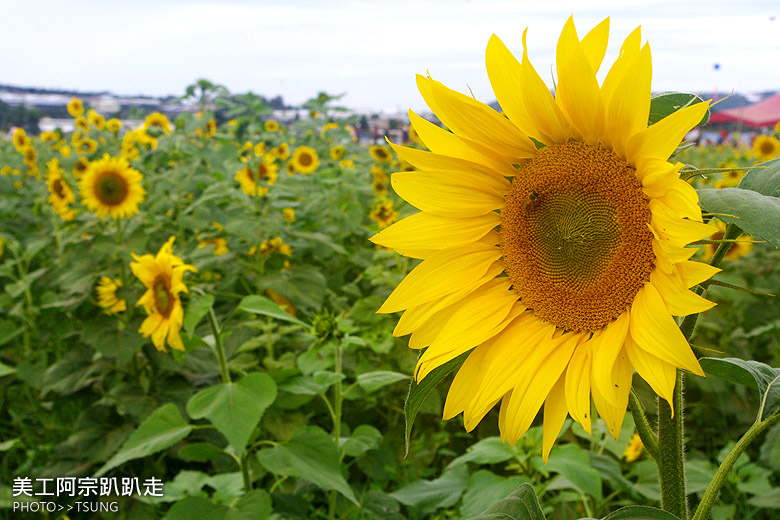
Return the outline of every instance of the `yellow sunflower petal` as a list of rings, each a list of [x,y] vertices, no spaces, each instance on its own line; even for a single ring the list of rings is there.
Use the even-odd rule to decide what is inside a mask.
[[[581,41],[582,48],[594,73],[598,72],[606,52],[608,42],[610,19],[606,18],[590,31]]]
[[[553,386],[544,402],[543,423],[543,447],[542,452],[543,462],[546,464],[548,460],[549,454],[559,434],[567,416],[567,402],[565,394],[565,376],[561,375],[555,385]]]
[[[454,218],[447,218],[422,212],[406,218],[394,224],[369,239],[374,243],[391,248],[404,255],[416,258],[426,258],[433,252],[450,247],[477,241],[483,237],[491,230],[500,224],[500,217],[495,211],[477,217],[460,219]]]
[[[414,206],[423,211],[444,217],[474,217],[483,215],[500,208],[505,204],[504,197],[510,187],[508,182],[493,182],[478,174],[468,174],[464,172],[446,172],[415,171],[394,173],[390,180],[396,193]]]
[[[569,412],[573,419],[582,425],[587,432],[591,433],[590,399],[592,353],[590,341],[586,341],[576,347],[565,372],[565,402]]]
[[[620,388],[615,386],[618,382],[613,380],[613,371],[623,345],[627,336],[630,321],[629,312],[625,312],[599,334],[595,335],[591,342],[593,355],[592,364],[592,377],[593,385],[599,387],[600,394],[613,406],[619,407],[619,400]]]
[[[709,106],[709,101],[695,104],[677,111],[632,137],[626,145],[626,155],[629,163],[642,167],[642,161],[653,158],[664,160],[668,159],[680,143],[685,134],[693,128],[703,117]]]
[[[406,161],[421,170],[446,171],[473,173],[477,173],[482,174],[493,179],[494,182],[500,182],[505,181],[504,174],[482,164],[464,159],[442,155],[413,148],[405,147],[389,143],[393,149],[401,159]]]
[[[721,269],[704,263],[685,260],[675,264],[675,267],[681,278],[685,287],[690,288],[710,278],[721,271]]]
[[[443,419],[448,420],[463,412],[467,405],[473,394],[472,387],[478,383],[477,375],[484,360],[488,350],[484,345],[476,348],[471,352],[455,376],[448,392],[443,411]]]
[[[640,349],[630,337],[626,342],[625,348],[631,363],[637,372],[651,387],[656,394],[667,401],[674,415],[673,402],[673,394],[676,381],[676,366],[665,362],[641,348]]]
[[[668,275],[656,269],[650,276],[650,282],[658,291],[665,303],[670,314],[676,316],[686,316],[691,314],[703,312],[715,306],[716,304],[707,300],[684,287],[682,279],[675,273]]]
[[[693,242],[706,238],[710,236],[718,230],[715,227],[699,222],[679,218],[673,211],[656,198],[650,201],[649,206],[652,213],[652,225],[654,229],[662,239],[672,245],[681,247]]]
[[[620,51],[619,57],[610,69],[602,85],[602,95],[606,105],[610,104],[612,96],[622,81],[625,74],[629,72],[634,59],[640,50],[641,40],[641,28],[638,27],[625,39]]]
[[[611,98],[608,106],[607,131],[613,150],[621,157],[625,158],[625,148],[629,138],[647,127],[650,103],[652,69],[650,49],[646,44],[636,57]]]
[[[652,283],[647,283],[636,296],[631,309],[629,333],[639,347],[658,357],[662,360],[689,371],[697,375],[704,376],[704,373],[690,347],[673,318],[669,315],[665,304],[658,291]]]
[[[617,406],[610,403],[601,393],[597,385],[592,386],[592,397],[597,410],[601,418],[605,421],[612,436],[617,439],[619,436],[626,413],[627,405],[632,383],[633,368],[624,349],[622,349],[617,358],[613,371],[612,379],[617,386],[618,390],[618,402]]]

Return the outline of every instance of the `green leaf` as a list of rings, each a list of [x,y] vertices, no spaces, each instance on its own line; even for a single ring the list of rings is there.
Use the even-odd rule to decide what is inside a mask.
[[[698,191],[702,208],[709,212],[723,214],[717,217],[727,223],[733,223],[750,235],[760,236],[776,247],[780,247],[780,197],[780,158],[754,166],[745,175],[737,188],[711,189],[702,189]]]
[[[351,436],[343,441],[342,450],[345,455],[356,457],[364,453],[369,450],[377,447],[382,438],[382,434],[373,425],[361,424],[353,431]]]
[[[762,508],[780,509],[780,487],[777,487],[768,492],[751,497],[748,501],[749,504],[755,507]]]
[[[722,379],[747,386],[759,391],[761,406],[758,419],[762,421],[776,412],[780,407],[780,369],[771,367],[765,364],[751,360],[744,360],[736,358],[702,358],[699,362],[706,373]]]
[[[718,218],[727,223],[733,223],[748,234],[761,237],[774,246],[780,248],[780,200],[776,197],[766,196],[756,192],[739,188],[725,188],[721,189],[698,189],[700,206],[707,212],[719,214]]]
[[[653,125],[669,115],[687,106],[698,103],[703,102],[701,98],[692,94],[673,92],[668,93],[663,93],[652,97],[649,114],[648,125]],[[709,120],[710,112],[708,109],[706,113],[696,126],[700,126],[705,125]]]
[[[212,306],[214,302],[214,296],[211,294],[203,294],[193,293],[190,298],[183,319],[183,325],[188,334],[192,335],[195,328],[199,322]]]
[[[409,380],[409,376],[398,372],[388,371],[374,371],[361,374],[357,376],[357,382],[359,386],[368,393],[371,393],[383,387],[397,382]]]
[[[500,439],[502,438],[495,436],[493,437],[488,437],[479,441],[468,448],[467,453],[454,459],[451,464],[454,465],[470,462],[478,464],[494,464],[506,461],[512,459],[515,455],[515,449]]]
[[[259,461],[267,469],[273,473],[285,476],[292,476],[305,479],[324,489],[336,490],[354,503],[358,504],[355,494],[341,473],[338,450],[332,438],[323,429],[312,426],[308,426],[296,430],[288,441],[275,447],[260,450],[257,455]]]
[[[193,443],[183,447],[178,452],[180,456],[190,460],[202,462],[213,460],[225,454],[223,450],[213,444],[206,442],[201,442],[197,443]]]
[[[254,371],[237,382],[219,384],[200,391],[189,400],[186,407],[188,413],[193,419],[207,418],[226,438],[238,456],[242,454],[252,432],[257,425],[265,410],[276,398],[277,390],[276,385],[272,378],[266,374]]]
[[[470,520],[544,520],[544,515],[533,487],[529,483],[524,483],[510,495],[497,502],[487,509],[480,515]]]
[[[620,509],[612,513],[602,520],[680,520],[678,517],[668,512],[658,509],[646,506],[629,506]]]
[[[445,377],[458,368],[464,363],[470,352],[466,352],[431,371],[419,384],[412,378],[404,408],[405,414],[405,454],[408,454],[410,437],[412,427],[417,414],[428,395]]]
[[[451,465],[446,468],[441,476],[433,480],[422,480],[413,482],[389,494],[393,498],[405,505],[421,508],[424,513],[430,512],[441,507],[449,507],[455,505],[468,485],[468,468],[464,465],[453,466]]]
[[[227,507],[216,505],[206,498],[200,497],[188,497],[179,501],[173,505],[162,520],[217,520],[224,519],[227,512]]]
[[[1,377],[15,373],[17,371],[15,367],[11,367],[0,362],[0,377]]]
[[[293,317],[271,300],[265,297],[258,295],[251,295],[243,298],[239,304],[238,309],[248,312],[268,316],[283,321],[295,323],[304,327],[308,327],[305,323]]]
[[[0,346],[11,341],[15,337],[20,334],[24,331],[24,326],[19,326],[15,325],[13,321],[9,320],[0,320]]]
[[[553,451],[545,468],[549,472],[558,473],[564,477],[580,491],[590,496],[598,499],[602,499],[602,484],[601,477],[598,471],[591,467],[590,460],[588,453],[575,444],[565,444],[559,446]]]
[[[256,489],[248,492],[232,505],[226,515],[224,520],[263,520],[269,517],[272,512],[272,503],[271,498],[267,491],[260,489]]]
[[[111,469],[127,461],[144,457],[168,448],[188,436],[193,428],[184,421],[176,405],[170,403],[162,406],[156,410],[140,424],[116,454],[112,457],[95,473],[95,477],[99,477]]]
[[[478,470],[470,476],[468,487],[463,496],[460,511],[462,517],[467,518],[477,515],[503,498],[509,495],[523,483],[530,483],[529,479],[523,476],[503,477],[486,470]]]

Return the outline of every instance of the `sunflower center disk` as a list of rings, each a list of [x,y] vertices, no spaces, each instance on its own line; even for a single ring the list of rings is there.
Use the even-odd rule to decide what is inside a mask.
[[[157,278],[153,284],[153,291],[158,312],[166,317],[170,314],[171,306],[172,308],[173,299],[167,287],[165,280],[161,278]]]
[[[126,179],[120,175],[114,172],[105,172],[98,178],[97,185],[96,194],[102,203],[106,205],[112,206],[121,204],[127,197],[129,189],[128,183]]]
[[[514,178],[501,221],[501,244],[506,272],[521,300],[540,318],[565,330],[578,331],[596,331],[607,325],[626,310],[649,277],[654,265],[651,233],[648,228],[651,216],[646,197],[632,167],[608,149],[592,147],[577,140],[563,144],[542,148],[537,157],[525,164]]]

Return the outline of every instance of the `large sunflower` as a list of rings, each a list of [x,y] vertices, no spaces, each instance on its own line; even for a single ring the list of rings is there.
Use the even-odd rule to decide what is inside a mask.
[[[198,272],[195,267],[184,263],[182,259],[172,253],[172,247],[175,237],[172,236],[161,248],[155,257],[149,254],[141,256],[131,253],[135,262],[130,263],[131,270],[147,289],[143,296],[135,304],[143,307],[148,316],[139,328],[139,332],[145,337],[151,336],[152,342],[159,351],[166,351],[165,344],[167,338],[167,343],[172,349],[185,350],[179,334],[183,323],[183,311],[179,296],[179,292],[188,292],[182,280],[186,271]]]
[[[702,369],[673,317],[706,311],[714,304],[687,290],[718,272],[709,265],[688,261],[696,250],[685,245],[709,236],[715,229],[702,223],[696,190],[678,177],[679,166],[667,162],[685,134],[703,118],[709,103],[687,106],[648,128],[651,86],[650,46],[641,44],[639,28],[626,38],[619,56],[600,86],[595,77],[607,48],[608,18],[580,40],[570,17],[557,44],[557,88],[554,96],[530,63],[525,49],[519,62],[495,35],[489,40],[486,56],[488,74],[503,114],[430,78],[418,77],[418,87],[430,108],[450,132],[409,112],[414,129],[431,152],[393,146],[399,156],[422,171],[393,173],[394,192],[422,211],[377,234],[372,241],[422,261],[395,289],[378,312],[405,311],[393,334],[400,336],[411,333],[410,348],[427,348],[418,361],[415,376],[419,380],[458,355],[471,351],[452,383],[444,409],[445,420],[463,412],[466,430],[472,430],[500,400],[499,425],[503,438],[514,444],[527,430],[544,403],[543,458],[547,456],[568,414],[591,431],[591,400],[615,437],[624,418],[634,369],[671,405],[677,367],[703,376]]]
[[[138,206],[145,198],[145,191],[141,184],[142,177],[141,173],[131,167],[125,158],[119,157],[110,157],[107,153],[102,159],[91,162],[88,168],[79,181],[79,187],[83,203],[100,218],[109,216],[113,219],[126,218],[138,212]]]

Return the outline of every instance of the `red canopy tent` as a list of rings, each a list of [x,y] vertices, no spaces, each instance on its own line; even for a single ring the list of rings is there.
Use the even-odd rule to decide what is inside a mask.
[[[711,123],[735,122],[752,127],[757,128],[774,126],[780,119],[780,93],[777,93],[759,102],[742,107],[722,110],[712,114],[709,121]]]

